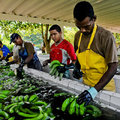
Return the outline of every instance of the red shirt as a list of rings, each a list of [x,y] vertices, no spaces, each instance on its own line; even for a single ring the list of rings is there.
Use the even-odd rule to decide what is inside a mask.
[[[70,44],[67,40],[63,40],[62,42],[57,45],[55,45],[55,43],[51,46],[50,57],[51,61],[55,60],[59,60],[61,62],[59,63],[70,64],[70,60],[76,60],[76,55],[74,51],[74,49],[71,43]]]

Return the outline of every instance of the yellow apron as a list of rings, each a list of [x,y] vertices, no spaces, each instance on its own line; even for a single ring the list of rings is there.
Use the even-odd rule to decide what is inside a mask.
[[[78,44],[78,48],[76,52],[78,60],[81,66],[81,70],[83,73],[83,80],[84,84],[94,87],[99,81],[105,72],[107,71],[108,67],[105,61],[105,58],[99,54],[95,53],[94,51],[90,49],[90,47],[92,43],[96,32],[97,27],[96,23],[95,25],[90,39],[88,46],[86,50],[80,53],[79,52],[80,43],[82,38],[82,34],[81,32]],[[112,91],[115,91],[115,84],[113,78],[104,88],[104,89]]]

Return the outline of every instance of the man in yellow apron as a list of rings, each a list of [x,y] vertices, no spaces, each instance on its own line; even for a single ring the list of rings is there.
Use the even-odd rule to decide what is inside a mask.
[[[115,91],[115,84],[113,79],[112,78],[114,75],[117,69],[117,65],[118,61],[117,56],[117,51],[114,37],[113,37],[112,33],[99,26],[97,26],[95,22],[96,20],[96,15],[95,17],[93,8],[89,2],[83,1],[78,3],[77,3],[74,9],[74,13],[73,13],[75,21],[76,26],[80,29],[79,30],[76,34],[75,37],[74,45],[77,56],[78,62],[76,63],[79,63],[76,67],[80,65],[80,68],[83,74],[82,73],[83,79],[83,83],[90,86],[91,88],[88,90],[86,90],[79,95],[77,101],[81,105],[84,101],[86,106],[89,102],[93,100],[96,96],[99,91],[103,89],[109,90],[111,91]],[[75,72],[76,71],[72,72],[75,73]]]

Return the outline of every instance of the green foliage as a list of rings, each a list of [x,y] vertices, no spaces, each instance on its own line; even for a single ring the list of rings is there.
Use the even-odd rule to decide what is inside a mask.
[[[118,33],[113,33],[114,36],[116,40],[116,43],[120,43],[120,34]]]
[[[40,48],[42,43],[43,43],[42,32],[41,24],[33,23],[24,22],[16,21],[12,21],[0,20],[0,39],[2,40],[3,44],[7,45],[7,46],[10,50],[11,52],[13,48],[13,44],[10,45],[9,42],[10,44],[10,36],[12,33],[16,33],[20,34],[24,41],[25,40],[30,41],[38,47]],[[79,30],[75,27],[74,28],[72,27],[73,28],[69,27],[64,27],[64,38],[69,41],[69,42],[73,44],[74,42],[74,37],[75,33]],[[44,31],[46,26],[44,24],[43,27],[43,36],[45,33]],[[49,38],[49,35],[48,36]]]
[[[39,44],[39,46],[42,42],[43,41],[41,35],[41,24],[33,23],[23,22],[15,21],[11,21],[1,20],[0,23],[0,39],[2,40],[3,44],[5,44],[10,48],[8,49],[12,50],[13,46],[9,45],[10,41],[10,35],[13,33],[17,33],[21,35],[24,40],[32,41],[34,44]]]
[[[71,43],[72,44],[74,44],[74,39],[75,33],[79,30],[75,27],[64,27],[64,39],[65,39]]]

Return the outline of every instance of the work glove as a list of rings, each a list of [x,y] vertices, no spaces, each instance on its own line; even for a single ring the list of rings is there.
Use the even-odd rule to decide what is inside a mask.
[[[12,57],[8,54],[5,59],[7,62],[9,59],[9,57]]]
[[[63,65],[63,64],[57,67],[57,69],[59,73],[63,73],[67,70],[72,69],[74,69],[74,64],[72,63],[68,65]]]
[[[77,79],[81,78],[83,73],[80,71],[80,65],[78,59],[75,64],[75,66],[73,72],[73,77]]]
[[[87,106],[90,102],[94,100],[94,99],[98,93],[98,91],[93,87],[92,87],[88,90],[86,90],[79,95],[78,94],[77,102],[79,105],[83,103],[84,102],[85,102],[84,106]]]
[[[44,61],[43,62],[43,67],[48,65],[48,61],[46,60]]]
[[[75,68],[73,71],[73,77],[77,79],[80,79],[81,78],[83,73],[80,71],[80,69]]]
[[[17,69],[16,68],[17,74],[18,79],[19,78],[23,78],[22,74],[23,68],[23,66],[26,64],[24,63],[26,62],[22,61]]]
[[[25,61],[23,59],[19,65],[20,69],[21,67],[22,69],[25,64]]]
[[[25,64],[25,62],[23,60],[19,65],[18,69],[17,67],[18,71],[22,72],[23,68],[23,67]]]

